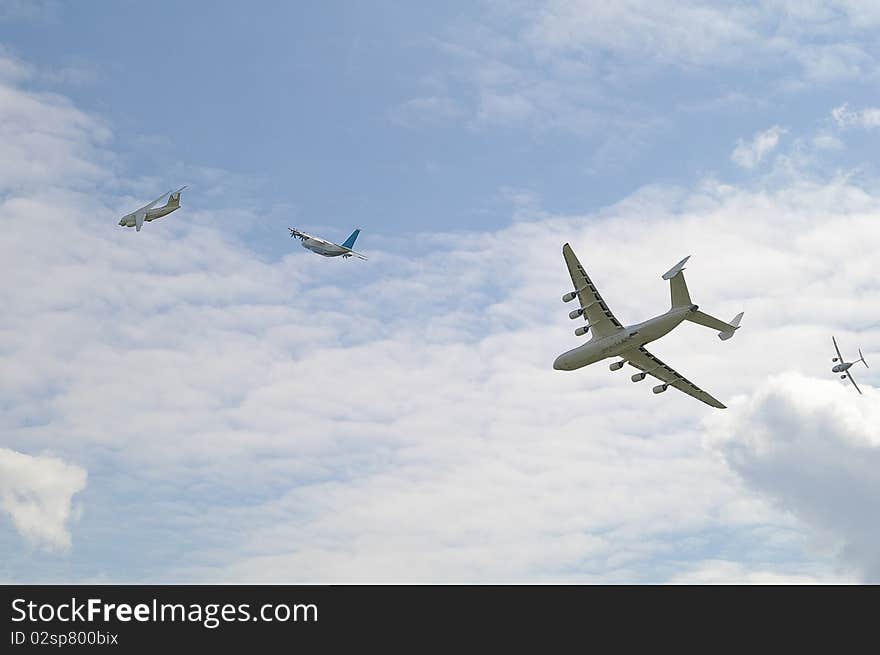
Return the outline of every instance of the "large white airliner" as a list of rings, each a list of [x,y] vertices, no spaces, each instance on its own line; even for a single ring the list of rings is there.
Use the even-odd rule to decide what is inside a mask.
[[[581,306],[569,314],[570,319],[585,318],[587,325],[577,328],[574,333],[579,337],[590,331],[591,337],[587,343],[560,355],[554,362],[554,370],[574,370],[610,357],[622,358],[609,366],[612,371],[620,370],[627,363],[641,371],[631,376],[633,382],[643,381],[648,374],[660,380],[661,384],[653,387],[653,393],[661,393],[671,386],[684,392],[713,407],[722,409],[726,406],[662,362],[645,349],[645,345],[662,337],[686,320],[718,330],[721,340],[730,339],[738,328],[743,312],[727,323],[702,312],[692,303],[682,272],[689,256],[682,260],[661,277],[671,283],[671,309],[665,313],[641,323],[629,326],[622,325],[610,310],[569,246],[566,242],[562,252],[576,290],[564,294],[562,300],[567,303],[577,297]]]
[[[355,256],[366,261],[367,257],[353,250],[352,247],[359,234],[360,229],[355,229],[342,245],[333,243],[319,237],[312,236],[293,228],[289,228],[291,238],[295,237],[301,239],[302,246],[316,253],[326,257],[332,257],[341,256],[344,258]]]

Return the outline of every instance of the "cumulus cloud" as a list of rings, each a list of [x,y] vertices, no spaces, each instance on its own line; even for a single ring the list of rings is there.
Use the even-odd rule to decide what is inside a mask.
[[[859,127],[869,129],[880,127],[880,109],[876,108],[867,108],[857,111],[849,109],[848,104],[846,103],[834,108],[831,113],[833,119],[838,126],[843,128],[850,127]]]
[[[766,130],[756,133],[750,141],[739,140],[736,147],[731,155],[731,160],[739,166],[748,169],[754,168],[771,152],[777,147],[780,137],[787,131],[777,125]]]
[[[0,508],[10,516],[18,532],[32,543],[51,549],[65,549],[71,546],[71,537],[68,524],[75,515],[73,496],[85,488],[87,475],[82,467],[64,462],[59,458],[45,455],[33,456],[0,447]]]
[[[863,383],[864,396],[860,396],[851,388],[830,380],[818,380],[788,373],[768,379],[727,417],[719,420],[716,445],[729,463],[749,484],[840,544],[840,558],[849,565],[856,567],[867,582],[880,582],[880,529],[876,519],[880,501],[880,392]]]

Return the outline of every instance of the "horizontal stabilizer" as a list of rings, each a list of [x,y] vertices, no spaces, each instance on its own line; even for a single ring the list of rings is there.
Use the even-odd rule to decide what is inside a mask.
[[[738,314],[730,323],[726,323],[712,316],[700,311],[694,311],[687,314],[685,318],[690,321],[710,328],[718,331],[720,339],[726,340],[732,337],[735,331],[739,328],[739,324],[742,317],[743,313]]]
[[[684,264],[689,260],[690,256],[687,256],[679,262],[662,276],[662,279],[667,280],[671,280],[676,275],[684,269]]]
[[[719,335],[720,340],[727,340],[733,337],[735,332],[740,326],[740,322],[743,316],[744,312],[740,312],[731,320],[730,325],[731,329],[727,331],[722,331]]]

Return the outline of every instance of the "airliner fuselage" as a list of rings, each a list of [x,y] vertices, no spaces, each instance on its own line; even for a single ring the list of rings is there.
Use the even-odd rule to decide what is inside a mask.
[[[314,237],[310,237],[302,240],[302,246],[311,251],[326,257],[332,257],[344,255],[348,253],[349,249],[340,247],[339,245]]]
[[[559,355],[554,363],[554,370],[574,370],[608,358],[619,356],[626,351],[637,349],[666,335],[683,322],[688,314],[697,311],[698,305],[692,305],[688,307],[676,307],[663,314],[638,324],[625,327],[610,335],[593,339],[578,347]]]

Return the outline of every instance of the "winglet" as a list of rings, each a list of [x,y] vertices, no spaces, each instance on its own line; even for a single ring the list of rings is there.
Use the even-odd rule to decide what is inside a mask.
[[[676,275],[684,269],[684,264],[690,259],[690,255],[683,259],[668,271],[662,275],[662,279],[666,280],[670,280]]]

